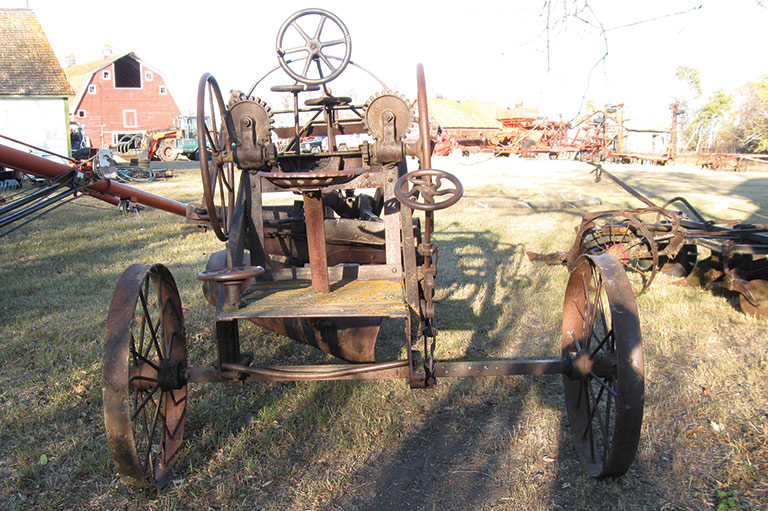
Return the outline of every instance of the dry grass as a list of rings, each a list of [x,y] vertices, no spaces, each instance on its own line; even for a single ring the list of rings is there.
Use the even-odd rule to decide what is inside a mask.
[[[630,472],[619,480],[591,481],[577,461],[563,419],[562,388],[559,377],[441,380],[435,390],[411,391],[401,381],[272,384],[241,387],[195,386],[190,390],[186,439],[172,489],[160,494],[130,492],[118,482],[105,443],[100,396],[101,343],[107,306],[117,278],[130,263],[164,262],[175,275],[183,299],[192,365],[208,364],[215,355],[211,337],[212,311],[202,297],[195,275],[220,245],[212,234],[199,234],[168,213],[145,211],[139,231],[135,217],[123,217],[85,198],[0,241],[0,315],[0,509],[360,509],[696,509],[765,509],[768,501],[768,321],[743,316],[733,296],[676,286],[661,278],[638,302],[645,342],[647,401],[640,450]],[[533,199],[543,192],[579,192],[601,198],[604,208],[636,204],[609,182],[594,184],[586,166],[572,162],[446,159],[432,163],[462,177],[467,195],[458,206],[437,214],[440,271],[437,295],[440,332],[438,354],[442,358],[557,357],[563,294],[568,273],[562,268],[533,265],[524,256],[526,249],[543,252],[566,249],[586,208],[539,211],[520,209],[511,198]],[[708,215],[731,218],[768,209],[768,177],[764,174],[721,174],[680,167],[617,167],[616,173],[657,200],[683,194]],[[260,361],[299,363],[325,360],[323,354],[250,327],[243,327],[244,342]],[[187,170],[167,182],[143,187],[183,201],[197,200],[200,186],[196,172]],[[400,326],[384,327],[378,351],[394,358],[403,352]]]

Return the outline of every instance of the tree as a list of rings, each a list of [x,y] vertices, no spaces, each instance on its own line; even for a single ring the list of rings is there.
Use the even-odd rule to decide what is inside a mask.
[[[693,120],[688,127],[688,140],[684,147],[686,149],[695,143],[695,151],[699,152],[703,149],[710,151],[715,143],[717,135],[728,125],[732,118],[731,110],[733,103],[733,95],[727,94],[724,90],[720,89],[712,93],[708,100],[698,111]]]
[[[740,152],[768,152],[768,74],[759,79],[748,83],[740,88],[741,103],[738,115],[738,121],[734,133],[738,147]]]
[[[702,92],[700,78],[698,70],[685,66],[678,66],[676,72],[676,77],[680,80],[686,83],[694,94],[694,98],[697,99],[701,96]]]

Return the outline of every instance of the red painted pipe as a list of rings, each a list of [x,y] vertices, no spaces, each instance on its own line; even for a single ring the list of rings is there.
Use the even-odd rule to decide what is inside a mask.
[[[98,193],[91,195],[114,204],[117,199],[127,200],[186,217],[186,204],[150,193],[109,179],[98,179],[85,189]],[[46,179],[55,180],[55,178],[70,170],[69,166],[55,162],[0,144],[0,166],[8,167]],[[105,196],[100,198],[99,193]]]

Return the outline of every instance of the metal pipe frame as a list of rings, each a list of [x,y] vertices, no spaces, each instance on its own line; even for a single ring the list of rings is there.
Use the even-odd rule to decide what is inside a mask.
[[[304,381],[354,380],[409,378],[409,360],[398,360],[382,363],[345,365],[338,364],[330,365],[282,366],[261,367],[230,363],[222,363],[220,369],[213,367],[191,367],[186,369],[186,383],[258,382]],[[569,374],[571,370],[571,362],[567,358],[554,359],[526,360],[435,361],[434,377],[482,377],[497,376]]]

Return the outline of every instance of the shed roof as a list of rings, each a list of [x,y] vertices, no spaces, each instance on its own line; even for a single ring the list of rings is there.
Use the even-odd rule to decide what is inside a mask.
[[[490,101],[470,100],[457,101],[441,98],[429,98],[429,111],[443,128],[501,128],[501,123],[496,119],[496,114],[499,109],[498,103]]]
[[[33,11],[28,9],[0,9],[0,95],[40,95],[63,96],[72,95],[73,91]]]

